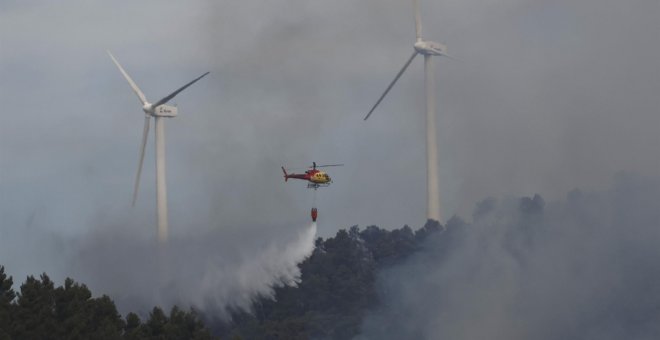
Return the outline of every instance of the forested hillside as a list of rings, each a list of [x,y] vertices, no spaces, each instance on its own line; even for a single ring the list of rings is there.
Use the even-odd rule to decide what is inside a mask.
[[[284,285],[276,288],[274,297],[259,297],[254,302],[251,311],[231,310],[231,321],[221,319],[214,315],[201,315],[193,310],[185,311],[174,306],[168,313],[155,306],[143,321],[135,312],[122,317],[109,296],[92,297],[92,292],[83,284],[68,279],[59,287],[44,273],[38,278],[30,276],[15,290],[12,279],[0,265],[0,340],[13,339],[307,339],[347,339],[356,335],[365,313],[379,302],[375,281],[378,270],[399,262],[420,248],[423,240],[440,229],[438,223],[429,223],[415,232],[407,226],[390,231],[374,226],[361,230],[356,226],[338,232],[335,237],[316,240],[313,254],[300,265],[302,276],[297,288]]]
[[[16,292],[12,289],[13,279],[5,273],[4,267],[0,266],[0,339],[166,339],[211,339],[210,332],[205,328],[197,314],[193,311],[185,312],[174,306],[168,314],[158,307],[153,308],[144,322],[134,313],[129,313],[125,319],[120,316],[112,299],[106,295],[94,299],[89,289],[83,284],[76,283],[71,279],[67,279],[62,286],[56,287],[52,280],[44,273],[38,278],[29,276]]]
[[[335,237],[326,239],[317,239],[315,249],[312,255],[300,265],[302,274],[301,281],[297,287],[282,286],[276,289],[274,299],[260,297],[255,301],[251,312],[235,311],[231,322],[227,323],[219,320],[209,320],[208,323],[215,333],[227,338],[244,339],[350,339],[357,334],[366,312],[378,304],[377,288],[375,284],[378,271],[401,261],[419,249],[428,236],[441,230],[440,224],[428,222],[424,227],[414,232],[409,226],[390,231],[372,225],[361,231],[356,225],[348,230],[340,230]]]

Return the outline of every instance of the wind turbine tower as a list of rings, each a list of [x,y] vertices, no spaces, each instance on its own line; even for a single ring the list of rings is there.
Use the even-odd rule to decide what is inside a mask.
[[[435,99],[436,93],[433,71],[432,56],[444,56],[448,57],[446,45],[435,42],[423,40],[422,33],[421,15],[420,14],[418,0],[413,0],[413,4],[415,12],[416,34],[416,41],[413,46],[414,50],[412,54],[403,67],[398,73],[364,119],[366,121],[408,67],[416,56],[420,54],[424,56],[425,80],[426,106],[426,142],[427,164],[427,218],[432,220],[439,221],[441,217],[440,208],[439,177],[437,137],[436,118],[436,103]]]
[[[185,89],[208,74],[209,72],[205,73],[168,95],[154,103],[149,103],[146,97],[136,84],[123,68],[113,55],[108,51],[109,56],[127,81],[142,104],[142,109],[145,115],[144,126],[140,151],[139,162],[135,181],[132,205],[135,206],[139,187],[140,176],[142,169],[150,124],[151,118],[154,118],[155,122],[156,166],[156,189],[157,207],[158,239],[160,243],[165,243],[168,238],[168,226],[167,195],[165,165],[165,138],[164,119],[176,117],[178,110],[176,106],[170,106],[165,104]]]

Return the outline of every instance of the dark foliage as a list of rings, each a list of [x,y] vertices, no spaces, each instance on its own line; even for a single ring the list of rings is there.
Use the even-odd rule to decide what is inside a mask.
[[[241,339],[350,339],[358,333],[360,325],[366,312],[378,304],[375,282],[377,273],[381,269],[398,263],[421,248],[425,239],[443,228],[436,222],[430,221],[423,227],[415,232],[408,226],[390,231],[372,225],[361,231],[356,225],[347,230],[341,230],[332,238],[315,240],[316,247],[311,256],[299,265],[302,275],[300,284],[296,287],[279,287],[275,289],[275,299],[259,298],[253,304],[251,312],[237,311],[232,312],[232,322],[210,321],[212,328],[224,338]]]
[[[12,289],[13,281],[11,277],[7,277],[4,271],[4,267],[0,266],[0,340],[10,339],[10,335],[9,331],[11,323],[11,317],[13,310],[13,305],[10,303],[15,299],[15,294]]]
[[[20,293],[15,293],[12,289],[13,280],[4,273],[4,267],[0,266],[0,340],[11,339],[147,339],[212,339],[210,332],[205,328],[200,319],[194,311],[186,312],[174,307],[168,317],[160,308],[154,308],[146,322],[142,323],[137,314],[129,313],[124,321],[118,313],[114,303],[108,296],[93,298],[91,292],[85,285],[79,284],[70,279],[66,279],[63,286],[56,287],[46,274],[42,274],[38,279],[31,276],[20,286]]]
[[[224,339],[348,339],[356,335],[365,313],[378,304],[375,283],[378,270],[398,263],[421,248],[424,240],[441,229],[440,224],[431,221],[415,232],[408,226],[390,232],[372,225],[361,231],[357,226],[340,231],[332,238],[316,240],[313,254],[299,265],[302,274],[301,281],[297,287],[276,287],[274,300],[267,298],[256,299],[250,312],[236,310],[231,313],[232,319],[230,323],[218,320],[211,320],[212,329]],[[86,286],[67,278],[62,286],[57,287],[45,273],[38,278],[30,276],[20,287],[18,292],[12,291],[13,279],[5,274],[4,267],[0,266],[0,340],[11,339],[191,339],[203,340],[214,338],[194,310],[187,312],[173,306],[168,314],[159,307],[154,307],[144,322],[136,313],[129,313],[124,320],[118,313],[114,303],[108,296],[94,297]]]

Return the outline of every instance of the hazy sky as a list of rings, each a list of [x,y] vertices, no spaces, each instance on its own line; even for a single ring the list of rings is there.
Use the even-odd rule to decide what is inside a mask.
[[[331,171],[335,184],[318,192],[319,232],[323,237],[355,224],[386,227],[421,226],[425,216],[424,102],[422,62],[417,59],[367,123],[361,120],[411,52],[415,34],[412,6],[408,0],[134,1],[1,1],[0,6],[0,94],[3,110],[0,128],[0,253],[13,275],[50,270],[51,247],[76,252],[70,240],[119,223],[142,235],[155,234],[155,199],[153,142],[150,138],[137,208],[129,207],[142,125],[139,102],[104,51],[110,48],[152,102],[206,71],[212,73],[176,98],[180,116],[166,122],[170,222],[173,235],[209,229],[232,234],[232,245],[248,237],[267,238],[290,232],[292,239],[308,220],[312,194],[302,182],[283,182],[279,166],[300,167],[313,162],[347,164]],[[660,20],[660,3],[656,0],[528,0],[422,1],[424,38],[444,42],[459,61],[436,59],[438,89],[442,209],[447,217],[455,213],[468,216],[475,202],[487,196],[529,195],[537,192],[551,200],[573,188],[598,189],[608,184],[615,173],[624,170],[652,176],[659,170],[660,84]],[[45,246],[39,240],[59,239],[57,245]]]

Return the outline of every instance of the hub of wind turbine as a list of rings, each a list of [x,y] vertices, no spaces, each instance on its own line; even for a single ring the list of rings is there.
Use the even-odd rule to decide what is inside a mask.
[[[148,103],[143,106],[143,110],[146,115],[152,117],[162,117],[171,118],[176,117],[178,113],[178,109],[176,106],[172,106],[164,104],[155,107],[152,103]]]
[[[150,103],[145,103],[142,108],[142,109],[146,115],[153,116],[154,110],[153,105]]]
[[[443,44],[435,42],[429,41],[419,40],[414,44],[414,48],[416,52],[423,55],[438,56],[448,56],[447,51],[447,46]]]

